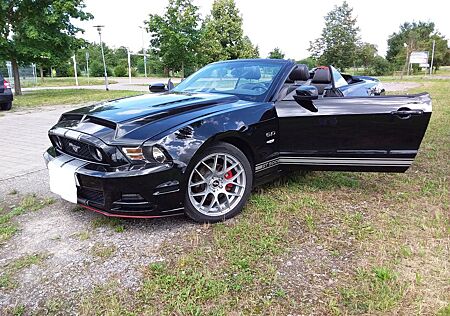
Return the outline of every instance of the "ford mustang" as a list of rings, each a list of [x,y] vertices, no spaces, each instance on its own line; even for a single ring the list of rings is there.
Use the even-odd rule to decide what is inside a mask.
[[[233,217],[243,209],[253,187],[272,180],[285,171],[296,169],[306,170],[404,172],[409,168],[417,153],[431,116],[431,99],[427,93],[404,95],[383,95],[384,91],[375,78],[341,75],[333,66],[319,67],[309,71],[307,66],[284,60],[255,59],[217,62],[206,66],[183,81],[177,86],[158,84],[150,85],[150,94],[114,100],[74,110],[63,114],[56,125],[48,131],[52,145],[44,154],[50,177],[50,189],[64,199],[108,216],[146,218],[184,214],[199,222],[215,222]]]

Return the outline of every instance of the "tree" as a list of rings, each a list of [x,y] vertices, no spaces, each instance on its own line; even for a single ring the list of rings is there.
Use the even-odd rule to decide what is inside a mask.
[[[311,69],[317,66],[317,60],[311,57],[308,57],[301,60],[296,61],[297,64],[303,64],[307,65],[309,69]]]
[[[269,53],[268,58],[275,59],[284,59],[285,55],[278,47],[276,47],[270,52]]]
[[[448,52],[448,40],[435,29],[435,24],[432,22],[420,22],[406,22],[400,25],[400,30],[390,35],[388,41],[387,60],[393,64],[398,69],[407,65],[407,53],[418,50],[429,51],[431,57],[432,45],[433,40],[436,40],[434,64],[435,69],[449,62],[450,56]]]
[[[19,73],[19,64],[35,62],[39,64],[60,63],[68,60],[77,48],[82,44],[83,40],[75,38],[76,33],[84,31],[73,24],[73,20],[87,20],[93,18],[91,14],[84,12],[85,5],[83,0],[0,0],[0,59],[10,60],[13,68],[15,92],[16,96],[22,94]]]
[[[198,27],[200,22],[200,18],[197,6],[193,5],[192,0],[169,0],[169,3],[163,16],[151,14],[147,22],[148,30],[153,36],[151,42],[156,54],[160,56],[165,66],[169,69],[177,71],[181,70],[184,77],[184,68],[189,65],[195,62],[195,55],[199,42],[199,31]]]
[[[309,51],[311,52],[313,58],[318,59],[321,64],[332,64],[342,71],[353,65],[353,62],[356,57],[357,49],[357,44],[359,40],[359,29],[356,25],[356,19],[352,17],[352,13],[353,9],[344,1],[341,6],[335,6],[325,17],[325,26],[322,31],[321,37],[310,43]]]
[[[358,45],[356,53],[356,60],[355,62],[356,66],[363,66],[364,68],[368,68],[372,64],[374,60],[377,55],[378,50],[376,45],[364,42],[359,45]]]
[[[237,7],[234,0],[214,0],[210,15],[206,17],[201,30],[201,43],[199,51],[199,63],[204,64],[220,60],[244,58],[252,58],[259,57],[259,49],[253,45],[248,37],[244,35],[242,26],[243,20]]]

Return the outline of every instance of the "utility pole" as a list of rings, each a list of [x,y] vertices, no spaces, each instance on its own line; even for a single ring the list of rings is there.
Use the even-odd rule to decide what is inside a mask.
[[[403,45],[406,49],[406,58],[405,67],[404,65],[403,70],[401,74],[401,79],[403,79],[403,76],[405,72],[407,67],[408,67],[408,73],[409,71],[409,65],[408,61],[409,63],[408,52],[408,45],[409,44],[405,43]]]
[[[74,71],[74,73],[76,84],[76,86],[80,86],[79,85],[77,74],[77,70],[76,57],[74,54],[72,57],[73,61]]]
[[[432,51],[431,61],[430,68],[430,75],[432,75],[433,64],[434,60],[435,46],[435,40],[433,40]]]
[[[143,26],[139,26],[140,29],[141,27],[142,33],[142,49],[144,57],[144,69],[145,77],[147,77],[147,59],[145,46],[144,39],[144,35],[145,27]]]
[[[105,83],[105,87],[106,91],[109,91],[108,85],[108,81],[106,64],[105,59],[103,46],[101,36],[101,31],[104,26],[102,25],[98,25],[93,27],[96,27],[99,34],[101,50],[103,61],[104,71]]]

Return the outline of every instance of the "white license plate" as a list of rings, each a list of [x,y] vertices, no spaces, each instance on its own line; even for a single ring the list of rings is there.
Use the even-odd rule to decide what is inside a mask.
[[[68,201],[73,203],[77,203],[77,185],[76,180],[75,173],[78,169],[86,164],[86,162],[75,159],[71,157],[65,156],[61,156],[52,160],[48,163],[47,167],[49,171],[49,176],[50,190],[54,193],[58,195],[62,198]]]

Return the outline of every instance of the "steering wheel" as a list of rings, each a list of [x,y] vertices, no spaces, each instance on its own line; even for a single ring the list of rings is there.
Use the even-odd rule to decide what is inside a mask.
[[[263,83],[246,83],[238,87],[242,89],[247,89],[251,90],[264,92],[267,88],[266,87]]]

